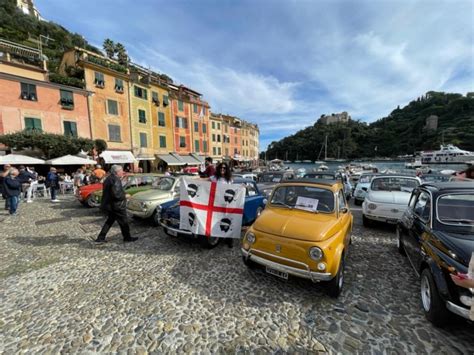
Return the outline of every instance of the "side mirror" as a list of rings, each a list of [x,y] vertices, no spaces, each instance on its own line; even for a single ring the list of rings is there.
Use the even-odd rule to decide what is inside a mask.
[[[265,198],[266,199],[262,199],[264,200],[262,201],[265,206],[268,202],[269,201]]]
[[[349,212],[347,211],[349,211],[347,207],[344,207],[340,209],[340,212],[344,214],[347,213]]]
[[[365,187],[362,187],[362,190],[366,192],[369,190]]]

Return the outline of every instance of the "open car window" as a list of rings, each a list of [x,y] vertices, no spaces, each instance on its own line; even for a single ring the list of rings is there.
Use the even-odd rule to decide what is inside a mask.
[[[275,206],[281,206],[287,208],[292,208],[315,212],[330,213],[334,211],[335,204],[334,195],[332,191],[317,187],[307,186],[283,186],[276,189],[272,196],[271,204]]]
[[[254,184],[250,183],[245,183],[246,191],[246,196],[253,196],[257,195],[257,191]]]
[[[414,213],[418,216],[424,221],[428,221],[430,217],[431,207],[431,199],[429,193],[422,191],[418,196],[415,203],[414,208]]]
[[[445,224],[462,226],[463,225],[467,225],[474,226],[474,194],[471,193],[459,194],[446,194],[438,198],[437,207],[437,218],[440,222]]]
[[[371,185],[371,191],[401,191],[411,193],[413,189],[419,186],[418,180],[412,178],[398,177],[385,177],[381,178],[373,178]]]

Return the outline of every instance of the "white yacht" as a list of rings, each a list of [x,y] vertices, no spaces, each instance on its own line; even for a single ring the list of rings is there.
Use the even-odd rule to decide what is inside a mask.
[[[446,145],[441,145],[440,150],[434,151],[425,151],[421,152],[422,164],[440,164],[461,163],[465,163],[474,159],[474,152],[459,149],[459,148],[451,144]]]

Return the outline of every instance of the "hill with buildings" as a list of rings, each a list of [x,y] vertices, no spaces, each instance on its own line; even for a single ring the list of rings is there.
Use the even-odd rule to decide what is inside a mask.
[[[380,156],[387,157],[395,157],[399,155],[412,154],[417,150],[438,149],[442,142],[455,144],[463,149],[474,151],[474,93],[469,93],[465,96],[459,94],[430,91],[402,108],[398,107],[387,116],[369,124],[348,118],[347,113],[327,115],[323,115],[315,124],[281,140],[270,144],[267,151],[267,158],[279,158],[292,160],[299,159],[319,160],[324,158],[324,148],[327,135],[327,156],[333,158],[355,158]]]

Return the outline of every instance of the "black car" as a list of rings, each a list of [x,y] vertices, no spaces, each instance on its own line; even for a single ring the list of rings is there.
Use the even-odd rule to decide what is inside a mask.
[[[352,186],[347,175],[344,173],[337,171],[318,171],[306,173],[303,177],[305,179],[313,179],[334,180],[338,180],[343,183],[345,196],[347,201],[349,201],[351,197],[352,193]]]
[[[398,247],[400,253],[407,256],[416,273],[421,279],[421,301],[426,318],[439,327],[446,324],[452,312],[469,320],[469,305],[472,301],[473,295],[472,291],[455,285],[449,274],[462,273],[467,273],[470,260],[474,250],[474,183],[468,182],[446,182],[442,183],[426,183],[413,190],[407,209],[397,225]]]
[[[268,198],[270,194],[273,189],[273,187],[280,183],[295,179],[295,175],[293,171],[268,171],[263,173],[259,176],[258,183],[258,189],[261,191],[265,198]]]

